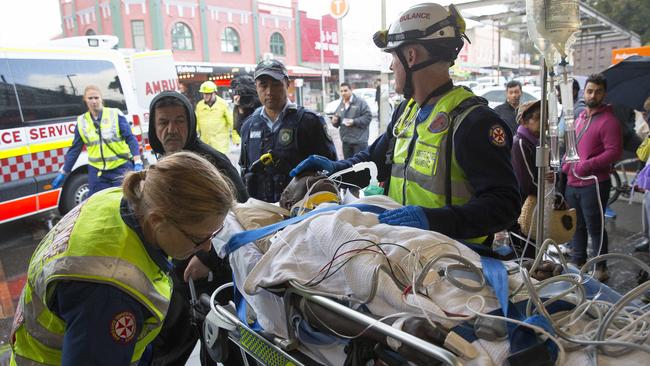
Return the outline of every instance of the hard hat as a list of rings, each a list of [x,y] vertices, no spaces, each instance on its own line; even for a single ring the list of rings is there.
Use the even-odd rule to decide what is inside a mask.
[[[202,83],[199,90],[200,93],[209,94],[213,93],[217,91],[217,87],[215,83],[211,81],[206,81]]]
[[[449,11],[439,4],[431,3],[424,3],[412,7],[403,12],[396,21],[391,24],[388,30],[383,30],[376,32],[373,38],[375,45],[384,51],[389,52],[404,44],[419,42],[427,42],[439,40],[458,40],[465,36],[465,21],[457,10],[453,5],[449,4]]]

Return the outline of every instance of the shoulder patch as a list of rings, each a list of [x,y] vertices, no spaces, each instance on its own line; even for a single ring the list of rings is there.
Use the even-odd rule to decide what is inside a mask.
[[[434,133],[440,132],[446,130],[449,126],[450,125],[449,118],[446,113],[442,112],[439,112],[435,117],[429,125],[428,128],[429,132]]]
[[[137,330],[137,326],[135,317],[133,313],[129,311],[127,311],[116,314],[111,321],[110,328],[110,332],[112,337],[115,342],[122,344],[127,344],[134,340]]]
[[[489,142],[498,147],[502,147],[506,146],[506,141],[507,135],[505,131],[502,126],[497,124],[498,125],[493,125],[489,130]]]

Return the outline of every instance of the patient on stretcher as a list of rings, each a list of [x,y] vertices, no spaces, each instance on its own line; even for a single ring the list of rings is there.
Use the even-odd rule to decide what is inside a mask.
[[[446,344],[449,332],[463,322],[477,329],[475,312],[488,313],[504,308],[483,274],[484,259],[466,245],[438,233],[407,227],[398,227],[379,224],[376,213],[344,206],[339,209],[325,212],[307,218],[265,238],[256,240],[254,245],[244,245],[229,254],[236,286],[249,304],[248,317],[254,316],[264,330],[283,338],[289,338],[295,333],[301,342],[301,351],[323,364],[339,365],[355,356],[343,351],[350,341],[330,335],[338,333],[352,337],[362,332],[365,327],[343,326],[350,323],[300,298],[291,299],[292,310],[286,314],[283,294],[293,287],[324,294],[346,305],[446,348],[464,358],[463,363],[479,365],[503,364],[509,354],[508,342],[504,338],[505,323],[493,322],[492,336],[476,331],[484,336],[465,341],[454,332]],[[279,222],[287,217],[342,202],[335,186],[325,177],[299,177],[290,185],[279,206],[250,201],[233,209],[233,213],[227,220],[230,234]],[[512,305],[528,299],[522,272],[516,264],[507,264],[508,278],[502,283]],[[416,364],[433,364],[393,340],[366,330],[362,338],[383,344],[385,348],[406,355]],[[354,203],[386,209],[397,209],[400,205],[385,196],[362,197]],[[560,356],[569,364],[583,364],[587,362],[587,352],[577,351]],[[559,273],[557,266],[545,264],[534,269],[548,278]],[[226,238],[214,246],[221,255],[226,255]],[[613,363],[614,358],[598,357],[601,364]],[[315,333],[329,333],[330,337],[319,337]],[[633,352],[628,357],[639,357],[640,352]]]

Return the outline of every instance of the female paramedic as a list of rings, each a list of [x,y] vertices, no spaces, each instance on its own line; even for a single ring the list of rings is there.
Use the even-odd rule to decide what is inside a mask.
[[[193,153],[180,152],[164,158],[147,170],[128,173],[121,188],[110,188],[97,193],[68,213],[45,237],[37,248],[30,261],[27,282],[20,299],[11,333],[11,365],[127,365],[139,363],[146,347],[158,334],[166,314],[171,294],[171,282],[167,273],[171,267],[168,258],[185,259],[200,250],[211,251],[211,239],[221,230],[225,216],[234,200],[232,188],[211,163]]]

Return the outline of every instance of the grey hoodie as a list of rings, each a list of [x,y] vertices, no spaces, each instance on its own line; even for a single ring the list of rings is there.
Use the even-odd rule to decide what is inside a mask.
[[[156,135],[155,120],[155,111],[154,106],[160,98],[169,97],[173,97],[179,99],[185,107],[188,117],[188,136],[185,144],[183,150],[195,152],[207,159],[223,174],[230,179],[235,189],[236,197],[239,202],[246,202],[249,196],[240,175],[227,156],[201,141],[197,135],[196,128],[196,119],[193,107],[187,98],[183,95],[177,92],[171,91],[164,91],[156,96],[151,102],[149,110],[150,115],[149,120],[149,143],[155,153],[160,156],[165,154],[164,148],[161,142]]]

